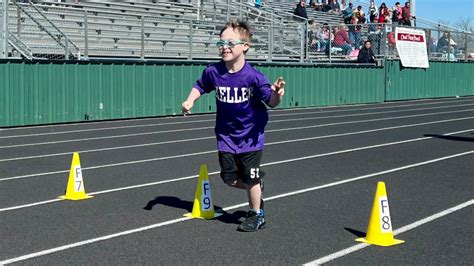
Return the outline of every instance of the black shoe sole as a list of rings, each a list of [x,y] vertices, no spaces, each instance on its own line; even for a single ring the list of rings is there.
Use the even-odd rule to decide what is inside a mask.
[[[240,227],[239,225],[238,230],[238,231],[245,232],[255,232],[261,229],[264,229],[266,226],[266,221],[260,225],[256,230],[246,230]]]

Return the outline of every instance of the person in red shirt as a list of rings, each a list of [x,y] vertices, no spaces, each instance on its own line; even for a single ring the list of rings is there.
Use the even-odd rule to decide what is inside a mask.
[[[334,38],[334,47],[338,47],[343,49],[344,53],[344,54],[348,55],[352,49],[352,43],[349,38],[344,26],[344,24],[343,24],[339,26]]]
[[[393,13],[392,22],[397,24],[400,25],[403,23],[402,20],[402,8],[400,4],[400,2],[396,2],[395,6],[393,8]]]
[[[383,2],[380,7],[379,10],[379,15],[378,22],[381,23],[386,23],[386,18],[389,14],[389,11],[385,3]]]
[[[411,26],[411,20],[410,22],[411,15],[410,6],[410,2],[406,2],[404,7],[402,9],[402,19],[403,25]]]

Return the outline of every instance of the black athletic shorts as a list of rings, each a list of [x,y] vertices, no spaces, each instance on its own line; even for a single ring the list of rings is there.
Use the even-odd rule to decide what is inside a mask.
[[[246,184],[258,184],[260,180],[265,174],[260,170],[260,165],[262,154],[262,150],[238,154],[234,154],[226,152],[219,152],[219,161],[221,169],[221,177],[225,183],[232,183],[239,180]]]

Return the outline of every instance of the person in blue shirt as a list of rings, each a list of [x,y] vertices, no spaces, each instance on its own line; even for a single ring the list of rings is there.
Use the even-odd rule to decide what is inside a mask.
[[[343,16],[345,24],[350,24],[353,13],[353,4],[351,3],[349,3],[348,7],[344,10],[343,11]]]

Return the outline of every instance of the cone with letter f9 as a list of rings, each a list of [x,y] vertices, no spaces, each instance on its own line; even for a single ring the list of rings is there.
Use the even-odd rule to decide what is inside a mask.
[[[199,175],[198,182],[195,193],[193,208],[191,213],[184,214],[184,216],[188,217],[204,219],[212,219],[223,214],[221,213],[216,213],[213,206],[211,192],[211,188],[208,176],[207,166],[202,164]]]
[[[366,238],[359,238],[355,240],[357,241],[375,245],[384,246],[390,246],[403,243],[406,241],[394,239],[389,208],[388,199],[385,184],[384,182],[378,182],[374,201],[372,209],[369,223],[367,231]]]
[[[80,200],[87,199],[93,197],[86,194],[84,184],[80,162],[79,154],[74,152],[70,171],[65,195],[59,197],[60,199],[73,200]]]

